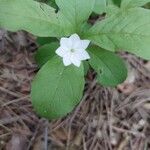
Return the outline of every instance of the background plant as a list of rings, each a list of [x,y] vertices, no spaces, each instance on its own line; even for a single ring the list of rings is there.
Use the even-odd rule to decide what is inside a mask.
[[[73,109],[80,101],[84,88],[85,81],[84,78],[87,66],[87,62],[84,63],[78,68],[72,65],[67,67],[64,66],[60,57],[55,55],[55,51],[59,46],[59,39],[62,37],[66,37],[76,33],[82,38],[90,40],[91,44],[88,50],[91,58],[88,63],[97,73],[97,80],[101,85],[108,86],[115,86],[125,80],[127,73],[126,68],[121,58],[120,58],[114,53],[116,52],[125,50],[145,59],[150,59],[150,51],[149,47],[150,43],[150,10],[141,7],[150,1],[150,0],[124,0],[120,1],[100,0],[65,0],[47,1],[47,4],[30,0],[0,0],[0,27],[3,27],[11,31],[24,30],[43,38],[38,38],[38,42],[42,45],[37,52],[36,59],[41,68],[32,84],[31,96],[33,105],[38,114],[49,119],[57,118],[65,115]],[[96,21],[93,26],[87,22],[89,18],[94,11],[97,14],[107,13],[102,21]]]

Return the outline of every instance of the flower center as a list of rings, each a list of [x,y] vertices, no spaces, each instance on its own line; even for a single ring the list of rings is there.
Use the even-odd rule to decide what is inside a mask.
[[[72,53],[76,51],[73,49],[70,50]]]

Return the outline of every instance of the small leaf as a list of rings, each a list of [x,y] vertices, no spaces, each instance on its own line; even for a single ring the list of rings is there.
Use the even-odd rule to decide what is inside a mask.
[[[145,59],[150,59],[150,11],[146,9],[142,8],[132,8],[122,11],[123,10],[117,12],[116,14],[109,17],[102,21],[98,22],[90,29],[86,32],[84,38],[88,38],[90,40],[94,43],[105,49],[112,51],[117,51],[122,50],[130,52]]]
[[[42,67],[46,62],[52,58],[55,54],[56,49],[59,47],[59,43],[57,42],[52,42],[54,43],[46,44],[44,45],[39,48],[35,56],[35,59],[37,63],[39,66],[40,67]]]
[[[90,64],[92,68],[96,71],[98,75],[97,78],[100,83],[105,86],[115,86],[121,83],[126,79],[127,75],[127,70],[125,65],[122,59],[117,56],[117,55],[112,52],[104,50],[98,47],[93,47],[89,49],[89,51],[91,58],[89,61]]]
[[[41,69],[38,73],[33,82],[32,85],[31,93],[32,103],[37,113],[41,116],[50,119],[56,119],[64,116],[68,113],[72,111],[76,105],[80,102],[83,92],[85,80],[84,82],[84,71],[83,66],[82,64],[79,68],[72,65],[71,65],[67,67],[64,66],[61,59],[57,57],[54,57],[46,63]]]

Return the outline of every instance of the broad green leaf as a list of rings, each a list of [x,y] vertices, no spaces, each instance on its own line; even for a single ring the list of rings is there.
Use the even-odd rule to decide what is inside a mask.
[[[86,76],[90,68],[89,63],[88,61],[84,61],[83,63],[84,67],[84,75]]]
[[[95,3],[93,11],[98,14],[102,14],[102,13],[106,12],[106,0],[95,0]]]
[[[114,5],[108,5],[106,8],[106,17],[110,17],[110,16],[114,15],[120,11],[120,8],[118,6]]]
[[[35,59],[37,63],[39,66],[40,67],[41,67],[55,55],[55,52],[58,47],[59,47],[59,43],[57,42],[52,42],[54,43],[46,44],[44,45],[39,48],[35,56]]]
[[[55,13],[55,9],[43,3],[41,3],[31,0],[0,0],[0,27],[2,27],[12,31],[23,30],[30,32],[35,35],[39,36],[60,37],[64,35],[68,35],[68,34],[72,33],[72,29],[70,27],[70,23],[60,14],[62,13],[57,14]]]
[[[124,8],[136,7],[143,6],[147,3],[150,2],[150,0],[122,0],[121,7]]]
[[[58,41],[57,38],[49,37],[38,37],[36,40],[37,43],[41,46],[49,43]]]
[[[36,112],[41,116],[50,119],[55,119],[64,116],[68,113],[72,111],[76,105],[80,102],[83,92],[85,80],[84,82],[84,71],[83,66],[82,64],[79,68],[72,65],[67,67],[64,66],[61,59],[57,57],[54,57],[54,58],[47,62],[41,69],[38,73],[34,80],[32,84],[31,95],[32,103]]]
[[[84,23],[81,27],[82,32],[86,32],[88,30],[92,27],[92,25],[86,22],[87,23]]]
[[[89,17],[93,10],[95,2],[95,0],[68,0],[70,1],[66,0],[56,0],[56,3],[60,9],[60,10],[63,14],[70,22],[72,24],[72,28],[77,32],[75,33],[79,33],[80,31],[80,26],[87,21]]]
[[[146,59],[150,59],[150,11],[146,9],[142,8],[132,8],[125,11],[120,11],[115,15],[104,20],[100,22],[97,22],[90,30],[85,33],[85,38],[89,39],[94,43],[105,49],[112,51],[126,50],[127,51],[136,54],[136,55]]]
[[[105,86],[115,86],[121,83],[126,79],[127,75],[127,70],[125,65],[122,59],[117,56],[117,55],[112,52],[104,50],[98,47],[91,47],[89,51],[91,58],[89,61],[89,62],[91,66],[97,73],[97,78],[100,83],[101,84]]]
[[[117,1],[117,3],[115,2],[114,4],[113,0],[107,0],[106,13],[106,17],[112,16],[113,15],[117,13],[120,9],[118,6],[120,6],[120,1]]]

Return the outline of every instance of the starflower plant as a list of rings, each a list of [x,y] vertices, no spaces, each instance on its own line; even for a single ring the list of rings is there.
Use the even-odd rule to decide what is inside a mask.
[[[35,57],[40,69],[35,78],[32,84],[31,93],[31,98],[35,111],[41,116],[50,119],[54,119],[65,116],[68,113],[72,111],[82,98],[87,70],[87,65],[94,69],[97,74],[97,82],[104,86],[109,86],[114,87],[124,81],[127,75],[127,69],[122,59],[116,53],[120,51],[126,51],[148,60],[150,59],[150,10],[143,7],[146,3],[150,2],[150,0],[54,0],[48,0],[47,4],[35,1],[36,0],[0,0],[0,27],[13,31],[24,30],[29,32],[38,37],[37,40],[40,45]],[[101,16],[100,19],[95,20],[95,22],[90,23],[90,19],[92,15]]]

